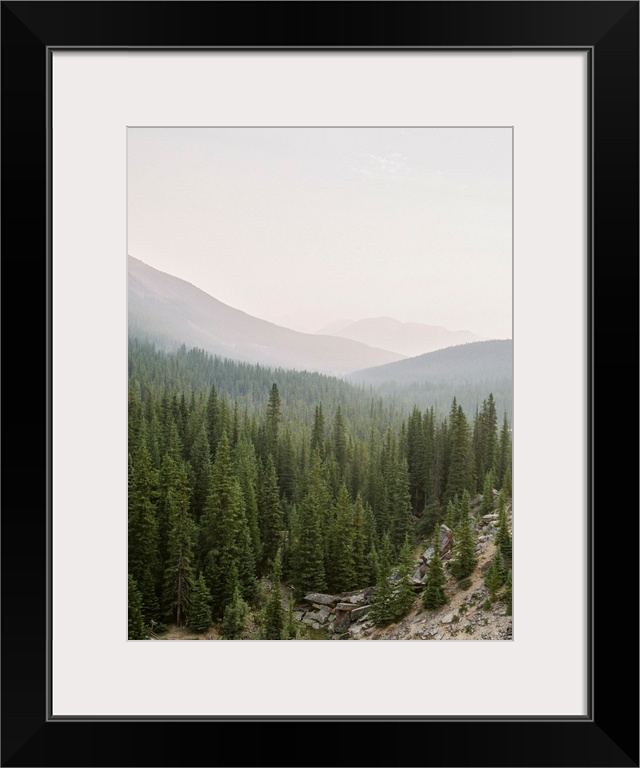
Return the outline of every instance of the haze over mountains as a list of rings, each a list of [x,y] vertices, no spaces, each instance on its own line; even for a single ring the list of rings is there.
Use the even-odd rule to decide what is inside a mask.
[[[403,355],[349,339],[331,336],[301,333],[254,317],[221,302],[188,282],[155,269],[129,255],[128,260],[128,299],[129,329],[131,333],[148,339],[168,349],[174,349],[184,343],[188,347],[199,347],[210,353],[232,359],[269,366],[314,371],[340,376],[357,370],[400,360]]]
[[[458,387],[473,383],[473,387],[490,383],[511,388],[512,340],[490,341],[472,341],[456,345],[456,339],[476,336],[468,331],[450,331],[443,327],[401,322],[385,316],[334,326],[336,335],[303,333],[257,318],[223,303],[188,282],[153,268],[129,255],[128,262],[128,296],[129,330],[132,335],[147,339],[168,350],[176,349],[182,345],[201,348],[213,355],[269,367],[314,371],[347,378],[351,383],[385,389],[437,387],[444,383],[455,383]],[[443,344],[446,348],[409,357],[403,354],[430,344]],[[382,339],[393,349],[385,348],[376,339]]]
[[[372,384],[391,381],[400,383],[457,381],[461,384],[489,380],[512,379],[513,347],[512,339],[476,342],[450,347],[396,362],[358,371],[347,376],[347,380]]]
[[[443,327],[410,322],[402,322],[390,317],[374,317],[353,322],[333,323],[321,329],[319,333],[329,334],[392,350],[407,357],[412,357],[447,347],[481,340],[478,336],[467,330],[453,331]]]

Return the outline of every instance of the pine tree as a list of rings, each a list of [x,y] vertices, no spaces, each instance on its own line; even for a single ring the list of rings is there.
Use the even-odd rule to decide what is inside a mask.
[[[263,478],[258,507],[261,533],[262,551],[262,571],[266,572],[272,568],[275,557],[281,542],[281,537],[283,514],[280,502],[275,467],[271,455],[269,455]]]
[[[333,431],[333,449],[335,458],[340,471],[340,477],[344,479],[346,469],[347,457],[347,442],[345,426],[340,404],[339,404],[334,418]]]
[[[240,485],[245,506],[247,522],[251,538],[252,550],[256,563],[260,563],[262,556],[262,548],[257,495],[258,481],[258,474],[255,450],[249,439],[244,436],[238,441],[235,451],[235,463],[238,480]]]
[[[183,482],[168,491],[167,502],[170,524],[168,540],[168,550],[164,581],[164,602],[167,617],[180,627],[184,625],[189,613],[194,577],[194,541],[196,533],[196,527],[189,510],[189,491],[186,481],[186,472],[181,470]]]
[[[285,623],[284,610],[282,606],[281,581],[281,554],[279,549],[274,562],[272,581],[272,590],[271,595],[265,607],[264,616],[264,638],[268,640],[282,640],[285,627]]]
[[[142,597],[137,589],[135,581],[130,573],[128,576],[128,640],[143,640],[148,639],[148,634],[143,615],[142,606]]]
[[[207,436],[212,458],[215,456],[219,439],[221,435],[219,410],[217,393],[215,385],[212,383],[210,389],[206,407]]]
[[[156,585],[159,575],[158,546],[159,548],[158,524],[155,506],[153,500],[152,474],[149,456],[144,438],[144,421],[142,423],[136,461],[129,455],[128,516],[128,568],[135,582],[141,597],[143,617],[147,625],[159,620],[160,614]]]
[[[271,389],[267,406],[266,439],[266,445],[267,453],[271,453],[273,457],[278,457],[278,440],[279,426],[281,419],[281,399],[277,385],[273,383]]]
[[[371,567],[368,555],[374,542],[375,534],[373,528],[374,523],[372,511],[367,504],[366,510],[358,493],[353,509],[353,547],[355,582],[355,588],[371,585],[372,581]]]
[[[411,528],[411,504],[409,488],[409,477],[406,459],[400,459],[393,470],[390,496],[391,538],[395,553],[399,553],[405,539]]]
[[[189,615],[189,625],[193,631],[201,633],[209,630],[212,624],[211,605],[211,595],[207,587],[203,574],[200,573],[194,585],[191,595],[191,605]]]
[[[504,592],[503,590],[502,600],[505,605],[506,609],[506,616],[512,616],[512,572],[510,569],[507,576]]]
[[[343,483],[338,495],[332,529],[330,533],[330,554],[328,564],[328,575],[329,589],[335,592],[344,592],[354,588],[356,580],[354,549],[354,527],[353,510],[345,484]]]
[[[299,638],[299,632],[298,625],[295,619],[294,612],[294,607],[293,596],[294,595],[290,594],[289,601],[289,605],[287,619],[287,634],[289,640],[295,640]]]
[[[481,516],[493,513],[493,499],[494,477],[492,471],[485,474],[482,493],[483,495],[481,506]]]
[[[506,496],[512,496],[512,470],[509,464],[505,473],[503,481],[500,489],[504,491]]]
[[[296,460],[291,431],[286,429],[280,444],[277,466],[277,477],[282,499],[290,501],[294,499],[296,482]]]
[[[498,450],[497,465],[497,480],[499,487],[503,487],[507,472],[511,473],[512,455],[512,445],[511,430],[505,413],[503,418],[503,422],[500,434]],[[508,495],[511,494],[509,489]]]
[[[496,547],[494,557],[491,565],[485,575],[484,581],[492,601],[496,599],[496,595],[500,589],[506,582],[506,570],[504,566],[502,554],[499,545]]]
[[[468,482],[469,436],[468,422],[461,406],[457,404],[454,397],[450,418],[450,456],[447,475],[447,484],[446,495],[447,499],[453,499],[455,495],[460,495],[467,486]]]
[[[476,540],[473,522],[471,518],[469,492],[464,490],[460,504],[460,522],[455,535],[453,551],[450,568],[452,574],[459,580],[470,576],[477,566],[476,549]]]
[[[243,529],[246,523],[242,491],[233,471],[230,444],[225,430],[219,441],[212,472],[212,490],[209,496],[201,522],[201,533],[200,537],[205,578],[212,597],[212,612],[214,618],[222,617],[226,603],[232,599],[233,591],[228,580],[233,563],[239,571],[239,558],[245,544]]]
[[[249,607],[242,597],[237,582],[231,598],[224,611],[224,615],[221,627],[222,640],[240,640],[246,638],[247,628],[247,620],[249,613]]]
[[[456,527],[457,515],[456,508],[454,502],[450,500],[447,504],[446,512],[444,520],[444,524],[452,530]]]
[[[378,570],[376,584],[373,592],[372,603],[369,613],[369,618],[376,626],[385,626],[394,621],[396,614],[396,608],[394,604],[394,589],[391,582],[392,570],[392,546],[388,534],[383,537],[381,548],[378,554]]]
[[[436,610],[445,605],[448,601],[444,588],[446,582],[446,578],[442,561],[440,556],[439,535],[439,531],[436,529],[433,542],[434,552],[427,573],[423,595],[423,606],[427,609],[432,610]]]
[[[210,491],[212,464],[210,450],[205,423],[203,421],[195,437],[191,450],[190,459],[190,482],[192,490],[191,501],[191,507],[194,518],[197,522],[202,514]]]
[[[422,415],[418,408],[414,407],[413,412],[408,421],[407,430],[407,461],[410,480],[410,494],[412,507],[414,514],[419,515],[423,512],[426,502],[427,470],[427,443],[423,426]]]
[[[503,556],[510,566],[512,557],[512,538],[509,529],[506,508],[506,501],[504,491],[500,491],[498,506],[498,525],[495,540],[496,546],[499,546]]]
[[[292,576],[296,593],[301,596],[311,592],[323,592],[326,588],[326,575],[324,559],[323,514],[322,506],[326,503],[326,490],[322,477],[319,453],[316,451],[314,455],[308,492],[300,505],[296,528],[292,533],[294,540],[292,544]]]
[[[408,537],[406,537],[400,553],[398,568],[398,572],[399,580],[394,598],[395,615],[397,620],[403,617],[412,609],[415,599],[415,594],[411,580],[412,575],[414,568],[414,563]]]
[[[314,421],[311,438],[310,448],[312,455],[317,448],[321,458],[324,458],[325,454],[324,434],[325,426],[325,421],[321,403],[315,409]]]

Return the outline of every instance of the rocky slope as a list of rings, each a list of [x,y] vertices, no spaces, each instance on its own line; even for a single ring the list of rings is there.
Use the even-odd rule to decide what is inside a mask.
[[[450,602],[439,611],[428,611],[422,607],[421,587],[432,551],[427,549],[420,557],[413,579],[417,592],[413,608],[400,622],[384,627],[376,627],[369,619],[368,612],[373,596],[373,587],[337,595],[311,594],[297,607],[295,618],[301,625],[302,635],[310,636],[308,630],[315,630],[314,639],[401,640],[512,640],[512,616],[507,616],[503,602],[490,603],[483,576],[489,567],[495,552],[495,537],[497,526],[497,514],[483,517],[476,529],[478,566],[469,579],[470,586],[461,591],[457,581],[445,566],[447,582],[445,589]],[[448,559],[452,542],[451,533],[445,525],[441,527],[441,544],[443,560]],[[512,527],[512,510],[509,508],[508,517]],[[479,503],[481,496],[474,498],[475,505]]]

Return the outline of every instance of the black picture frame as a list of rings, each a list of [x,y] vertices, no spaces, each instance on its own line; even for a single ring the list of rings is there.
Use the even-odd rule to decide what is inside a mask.
[[[637,421],[638,367],[638,2],[317,2],[2,2],[2,234],[5,286],[25,292],[29,321],[9,303],[13,321],[5,326],[9,414],[17,417],[6,446],[5,501],[2,518],[2,705],[2,766],[203,765],[221,762],[221,743],[237,756],[237,765],[385,765],[391,757],[396,765],[488,766],[638,766],[638,535],[637,452],[625,448],[625,435]],[[376,718],[368,738],[359,729],[365,718],[337,718],[322,725],[321,718],[261,718],[203,723],[177,720],[50,721],[47,717],[50,598],[47,564],[47,516],[50,511],[50,395],[51,336],[48,163],[49,115],[48,57],[52,48],[171,47],[240,47],[425,48],[579,48],[589,51],[592,93],[591,162],[588,175],[591,213],[589,252],[589,479],[590,625],[589,714],[584,718]],[[551,599],[571,600],[572,584],[560,584]],[[264,735],[246,734],[261,722],[276,726]],[[37,440],[32,426],[45,430]],[[27,332],[37,318],[36,333]],[[42,479],[37,493],[33,477]]]

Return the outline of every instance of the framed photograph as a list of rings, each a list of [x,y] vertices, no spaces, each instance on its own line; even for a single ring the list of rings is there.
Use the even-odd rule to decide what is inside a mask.
[[[339,26],[329,4],[3,3],[4,225],[27,259],[6,258],[12,285],[32,285],[38,257],[46,333],[45,494],[19,515],[4,505],[4,765],[196,764],[185,744],[207,743],[200,722],[296,722],[296,749],[274,748],[268,761],[298,765],[315,722],[421,723],[421,738],[402,728],[403,764],[478,765],[638,765],[637,706],[621,708],[615,686],[627,679],[637,701],[637,642],[627,627],[637,607],[637,518],[612,501],[614,479],[637,475],[621,443],[620,381],[637,380],[609,339],[620,334],[637,349],[638,166],[638,3],[382,3],[341,5]],[[435,386],[441,354],[487,348],[507,344],[514,364],[502,391],[498,354],[478,353],[486,394],[465,368],[464,387]],[[428,417],[443,463],[414,459]],[[264,746],[248,739],[237,762],[265,765]],[[226,39],[215,18],[223,11],[237,17],[238,39]],[[348,763],[376,764],[375,750],[359,744]],[[30,403],[42,402],[41,374],[25,378]],[[283,44],[279,22],[294,16],[303,25]],[[444,572],[443,604],[432,604],[436,570]],[[437,325],[444,339],[425,341],[425,329]],[[123,738],[134,726],[147,730],[129,744]],[[621,532],[634,551],[611,546]],[[321,531],[317,551],[309,544],[316,523]],[[155,642],[223,638],[232,642]]]

